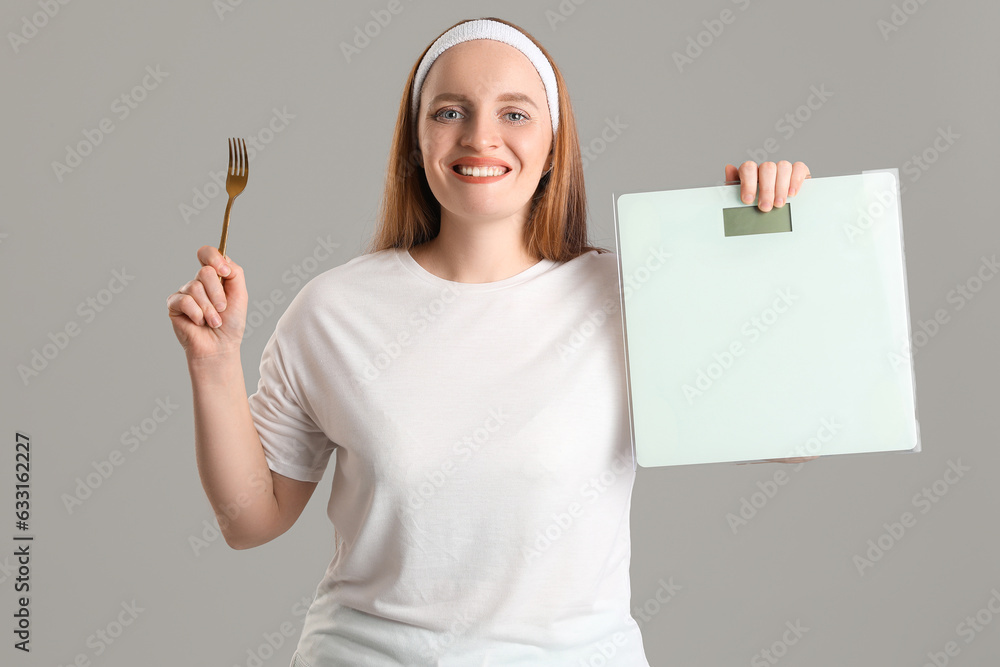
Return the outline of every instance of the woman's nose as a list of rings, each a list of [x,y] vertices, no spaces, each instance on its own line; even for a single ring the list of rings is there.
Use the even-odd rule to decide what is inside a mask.
[[[501,141],[497,125],[489,114],[475,113],[467,123],[463,137],[463,144],[480,151],[498,147]]]

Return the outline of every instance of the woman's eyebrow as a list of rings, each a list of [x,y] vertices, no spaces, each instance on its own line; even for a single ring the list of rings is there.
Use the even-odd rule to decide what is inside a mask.
[[[515,102],[532,106],[537,109],[537,107],[530,97],[522,93],[512,92],[506,92],[497,96],[497,101],[506,102]],[[431,107],[443,101],[447,100],[460,102],[464,104],[471,105],[472,101],[467,97],[461,94],[453,93],[441,93],[433,98],[430,103]]]

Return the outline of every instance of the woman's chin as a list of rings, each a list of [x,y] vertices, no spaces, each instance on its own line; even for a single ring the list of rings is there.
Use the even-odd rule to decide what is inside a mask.
[[[488,197],[463,197],[461,198],[448,198],[452,201],[442,201],[442,210],[447,210],[451,217],[459,219],[473,219],[481,221],[485,221],[509,219],[527,206],[530,200],[526,199],[520,207],[510,207],[508,198]]]

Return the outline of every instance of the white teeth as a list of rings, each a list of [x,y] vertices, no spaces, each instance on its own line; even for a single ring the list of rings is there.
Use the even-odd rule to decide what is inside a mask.
[[[503,167],[496,166],[484,167],[479,167],[459,166],[458,169],[462,175],[477,177],[483,177],[498,176],[506,173],[507,169]]]

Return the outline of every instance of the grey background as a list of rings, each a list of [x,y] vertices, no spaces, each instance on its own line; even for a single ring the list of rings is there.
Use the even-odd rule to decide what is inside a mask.
[[[248,188],[234,206],[228,253],[246,269],[252,312],[275,289],[283,298],[242,344],[247,390],[255,390],[261,351],[279,315],[300,286],[282,276],[314,254],[321,238],[340,245],[329,258],[312,265],[313,275],[360,255],[373,229],[392,130],[406,74],[420,52],[439,32],[460,19],[497,14],[526,28],[550,50],[566,77],[584,145],[594,141],[611,120],[625,126],[586,167],[592,241],[613,248],[612,193],[714,185],[772,136],[780,147],[766,159],[805,160],[815,178],[897,166],[900,170],[910,310],[914,330],[943,308],[949,319],[916,350],[916,381],[923,453],[825,457],[794,471],[788,464],[719,465],[639,470],[633,497],[632,607],[654,610],[640,621],[650,665],[752,665],[796,620],[809,630],[779,661],[784,665],[922,665],[953,640],[958,648],[949,665],[994,665],[1000,652],[1000,619],[984,611],[971,643],[958,625],[984,608],[1000,584],[996,511],[999,280],[988,281],[959,309],[952,290],[970,280],[1000,244],[992,198],[997,137],[997,4],[969,2],[672,2],[402,2],[402,9],[349,64],[339,47],[390,3],[242,2],[223,13],[210,2],[137,3],[120,1],[63,4],[25,44],[9,41],[43,8],[35,1],[13,0],[0,10],[4,113],[0,276],[3,282],[3,425],[8,447],[2,463],[4,517],[13,516],[13,438],[18,429],[32,441],[32,650],[30,657],[12,649],[13,521],[4,524],[8,545],[1,549],[5,664],[63,665],[83,654],[95,664],[246,665],[264,653],[263,665],[287,665],[301,629],[302,613],[332,555],[333,533],[325,514],[331,468],[295,527],[270,545],[234,552],[219,537],[196,552],[190,541],[214,521],[195,467],[190,380],[166,313],[165,298],[197,272],[196,248],[218,242],[226,198],[216,194],[187,222],[181,212],[226,164],[226,137],[259,135],[279,109],[294,115],[254,159]],[[791,479],[736,535],[725,519],[781,468]],[[106,117],[115,127],[61,182],[51,166]],[[853,560],[908,510],[917,522],[861,575]],[[72,321],[80,328],[43,371],[23,382],[17,371]],[[923,515],[912,499],[958,460],[970,470]],[[727,8],[735,18],[680,72],[672,58]],[[147,65],[169,73],[125,119],[113,110],[114,100],[141,83]],[[70,513],[63,499],[117,449],[124,461]],[[775,124],[807,102],[812,85],[833,93],[789,138]],[[134,601],[143,610],[101,654],[91,637]],[[77,305],[97,297],[121,268],[135,278],[88,322]],[[122,445],[122,434],[145,422],[149,432],[134,452]],[[158,399],[179,406],[161,424],[151,421]],[[682,588],[664,606],[656,601],[657,589],[671,580]],[[959,137],[939,153],[933,142],[948,127]],[[884,36],[878,27],[895,13],[900,27]],[[913,157],[926,153],[935,162],[915,171]],[[262,653],[268,633],[279,647]]]

